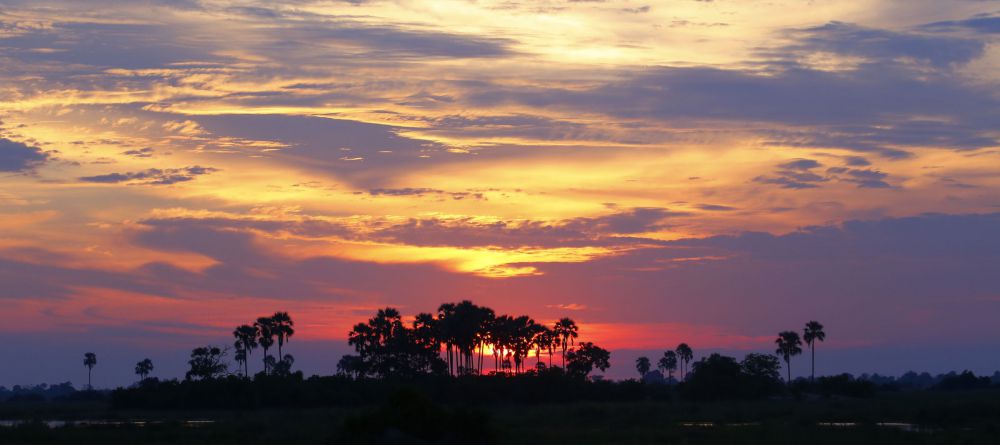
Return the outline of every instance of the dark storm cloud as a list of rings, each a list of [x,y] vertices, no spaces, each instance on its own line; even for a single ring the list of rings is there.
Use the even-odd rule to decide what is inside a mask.
[[[121,183],[155,185],[170,185],[182,182],[193,181],[197,176],[206,175],[218,171],[214,168],[197,166],[162,169],[154,168],[136,172],[116,173],[84,177],[78,179],[83,182],[112,184]]]
[[[49,154],[36,147],[29,146],[23,143],[14,141],[4,138],[0,138],[0,172],[23,172],[31,170],[40,165],[50,158]]]

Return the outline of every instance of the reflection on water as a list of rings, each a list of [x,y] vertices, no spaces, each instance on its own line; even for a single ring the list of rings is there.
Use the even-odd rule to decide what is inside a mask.
[[[157,420],[153,421],[147,420],[43,420],[39,421],[31,420],[0,420],[0,427],[14,427],[29,424],[40,424],[50,428],[79,427],[142,427],[154,425],[161,425],[171,423],[175,423],[185,427],[200,427],[214,424],[215,420],[195,420],[173,421]]]
[[[738,423],[691,422],[683,422],[679,424],[684,427],[699,428],[732,427],[752,427],[762,425],[758,422]],[[880,427],[897,429],[902,431],[913,432],[926,432],[930,430],[911,423],[893,422],[878,422],[873,425]],[[856,422],[818,422],[817,426],[822,427],[845,428],[854,428],[863,426],[867,424]]]
[[[873,425],[880,427],[891,428],[911,432],[916,432],[925,431],[927,430],[917,425],[911,423],[893,422],[878,422]],[[849,428],[862,426],[863,424],[855,422],[822,422],[817,425],[824,427],[830,427]]]

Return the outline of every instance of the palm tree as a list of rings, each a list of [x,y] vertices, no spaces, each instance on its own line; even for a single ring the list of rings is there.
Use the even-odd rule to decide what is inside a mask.
[[[85,353],[85,358],[83,363],[88,369],[88,389],[92,389],[91,379],[92,371],[93,367],[96,366],[97,362],[96,354],[92,352]]]
[[[693,358],[693,351],[687,343],[682,343],[677,346],[676,351],[677,356],[681,364],[681,369],[682,373],[681,380],[685,380],[687,375],[688,365]]]
[[[456,304],[452,303],[444,303],[439,306],[437,318],[437,328],[440,341],[445,347],[449,375],[455,375],[454,369],[456,360],[454,354],[455,337],[454,332],[456,330],[455,323]]]
[[[659,367],[663,372],[667,373],[669,379],[672,379],[672,373],[677,369],[678,361],[676,352],[671,350],[665,352],[663,357],[658,362]]]
[[[575,340],[578,336],[578,328],[574,321],[569,318],[561,318],[555,325],[553,329],[560,341],[560,345],[562,349],[562,363],[564,370],[566,365],[566,352],[569,346],[573,345]]]
[[[145,359],[137,363],[135,367],[135,373],[140,376],[140,381],[145,381],[148,376],[154,368],[152,361],[148,358]]]
[[[248,358],[254,348],[258,347],[257,339],[259,332],[257,325],[248,325],[244,324],[234,329],[233,334],[236,340],[234,345],[237,351],[237,360],[243,364],[245,377],[248,377]]]
[[[536,368],[540,366],[541,360],[541,355],[543,350],[549,350],[549,366],[551,366],[551,351],[554,333],[550,328],[542,325],[538,325],[535,327],[537,333],[533,341],[536,349]]]
[[[264,354],[264,368],[265,374],[269,374],[269,368],[267,360],[268,355],[267,352],[270,347],[274,344],[274,338],[275,336],[273,320],[269,317],[259,317],[254,325],[257,329],[257,342],[263,350]]]
[[[290,316],[287,312],[276,312],[272,317],[273,331],[276,335],[278,346],[278,357],[285,357],[282,354],[282,346],[295,332],[293,327],[294,323]]]
[[[823,325],[814,320],[808,322],[805,326],[803,338],[806,344],[810,347],[812,367],[811,372],[811,381],[815,381],[815,343],[817,340],[821,342],[825,340],[825,333],[823,330]]]
[[[787,382],[791,385],[791,376],[790,361],[791,357],[802,353],[801,345],[802,343],[798,333],[794,331],[784,331],[780,333],[775,341],[777,345],[776,353],[783,358],[787,366],[788,378]]]
[[[247,372],[248,358],[248,354],[247,350],[243,348],[239,342],[236,342],[235,347],[234,360],[237,362],[238,366],[244,369],[244,377],[248,378]]]
[[[478,319],[479,324],[476,328],[475,341],[479,349],[479,362],[477,371],[478,375],[482,373],[485,350],[486,345],[490,343],[491,339],[491,330],[494,324],[496,315],[492,309],[485,307],[481,307]]]
[[[649,358],[643,356],[638,358],[637,358],[635,363],[636,369],[640,375],[640,380],[645,377],[645,375],[650,371],[651,365]]]

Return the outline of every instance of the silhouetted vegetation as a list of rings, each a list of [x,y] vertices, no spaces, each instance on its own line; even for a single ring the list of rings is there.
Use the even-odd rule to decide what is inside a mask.
[[[945,390],[967,390],[985,388],[991,386],[992,382],[989,377],[977,377],[970,371],[966,370],[960,374],[943,378],[940,382],[933,386],[934,389]]]
[[[681,366],[681,379],[684,380],[687,376],[688,366],[690,362],[693,358],[693,350],[687,343],[682,343],[677,346],[676,351],[676,356]]]
[[[776,357],[762,354],[750,354],[740,363],[736,359],[718,354],[713,354],[694,363],[694,369],[681,387],[683,396],[688,399],[699,400],[751,399],[765,397],[780,393],[782,389],[779,374],[779,363]]]
[[[522,443],[528,438],[557,443],[600,443],[624,436],[577,432],[629,413],[619,421],[644,428],[635,435],[649,442],[690,437],[689,425],[720,427],[705,437],[736,439],[777,424],[782,433],[795,428],[814,432],[836,422],[878,428],[887,411],[872,411],[871,397],[892,405],[902,418],[928,430],[966,424],[963,419],[926,402],[920,410],[892,400],[922,388],[921,394],[974,394],[991,391],[1000,377],[978,377],[967,371],[936,376],[911,372],[897,378],[874,375],[815,376],[815,364],[808,378],[791,379],[790,359],[802,352],[802,338],[814,354],[816,343],[826,339],[821,323],[810,321],[800,337],[795,331],[781,331],[776,340],[776,354],[748,353],[742,360],[715,353],[694,362],[694,350],[685,342],[661,355],[655,371],[649,357],[639,357],[634,364],[640,379],[610,382],[589,374],[610,368],[611,353],[587,341],[577,342],[580,332],[574,320],[563,318],[547,328],[527,316],[496,315],[493,310],[465,301],[440,305],[436,314],[420,313],[407,322],[397,309],[385,308],[350,330],[348,342],[356,351],[338,361],[336,376],[306,376],[293,369],[295,357],[282,351],[295,332],[291,316],[282,311],[233,329],[236,369],[231,373],[227,361],[230,348],[209,345],[192,350],[184,380],[163,380],[150,376],[154,364],[147,358],[134,365],[139,383],[109,392],[77,391],[68,384],[6,390],[0,386],[0,411],[11,406],[17,418],[38,418],[38,412],[67,412],[107,405],[107,415],[155,411],[171,417],[190,412],[240,413],[210,435],[191,433],[184,443],[255,443],[279,424],[271,422],[244,423],[252,412],[342,413],[319,422],[315,414],[303,414],[317,424],[282,433],[306,443]],[[45,437],[46,427],[27,424],[5,431],[0,427],[0,438]],[[249,371],[249,358],[257,347],[263,348],[263,370],[255,375]],[[1000,416],[1000,403],[979,403],[977,408]],[[56,409],[31,408],[47,401],[70,404]],[[525,411],[537,412],[540,420],[528,425],[522,416]],[[146,428],[171,430],[175,441],[178,422]],[[742,425],[743,433],[728,435],[725,425]],[[947,409],[967,412],[972,404],[950,404]],[[85,355],[88,372],[96,365],[96,354]],[[639,406],[662,412],[656,416],[634,410]],[[65,434],[66,438],[90,434],[85,429]],[[782,361],[785,365],[787,385],[782,383]],[[562,357],[558,365],[552,362],[557,350]],[[295,425],[301,418],[280,420]],[[267,353],[272,347],[279,351],[276,357]],[[681,371],[679,382],[672,374]]]
[[[223,349],[213,346],[197,347],[192,351],[189,362],[190,370],[185,374],[185,379],[190,380],[209,380],[218,378],[224,376],[228,370],[228,366],[224,361],[226,353]]]
[[[825,341],[825,334],[823,325],[815,320],[807,322],[807,323],[804,329],[803,340],[809,346],[811,354],[811,370],[810,379],[815,381],[815,353],[816,341],[821,342]]]
[[[786,364],[787,376],[787,383],[791,385],[791,357],[802,353],[801,347],[802,343],[798,333],[793,331],[784,331],[780,333],[775,341],[777,346],[776,353],[783,358]]]
[[[91,380],[93,368],[97,365],[97,358],[95,353],[91,352],[85,353],[83,364],[88,370],[88,388],[92,388],[92,380]]]
[[[136,364],[135,369],[135,374],[140,377],[140,382],[146,380],[154,368],[152,361],[148,358],[146,358]]]

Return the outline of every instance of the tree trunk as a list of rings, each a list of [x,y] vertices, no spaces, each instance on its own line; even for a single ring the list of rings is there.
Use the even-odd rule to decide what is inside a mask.
[[[815,382],[815,347],[814,342],[810,345],[811,353],[811,382]]]
[[[92,367],[89,367],[88,365],[88,389],[90,390],[94,389],[92,387],[91,379]]]

